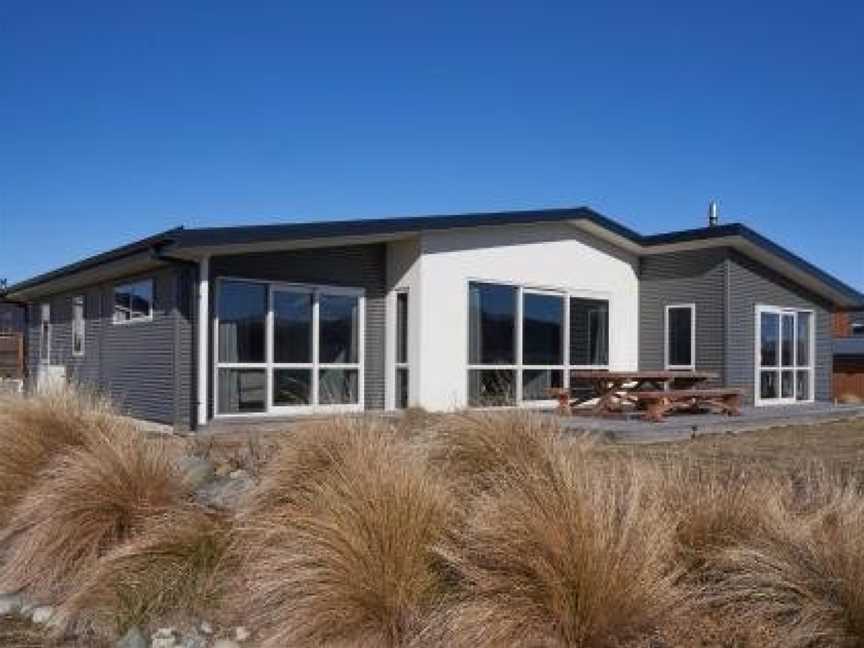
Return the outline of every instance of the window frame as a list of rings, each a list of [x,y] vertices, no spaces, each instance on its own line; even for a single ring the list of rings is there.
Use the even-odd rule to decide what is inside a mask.
[[[755,308],[754,329],[754,373],[753,394],[755,406],[765,406],[799,404],[815,403],[816,341],[816,332],[817,322],[815,310],[810,308],[786,307],[763,304],[757,304]],[[777,364],[765,367],[761,363],[761,319],[763,314],[773,314],[778,315]],[[798,318],[801,313],[809,314],[810,324],[808,346],[808,365],[798,365]],[[782,356],[783,338],[782,332],[784,316],[793,315],[793,339],[792,343],[793,361],[792,365],[784,365]],[[777,376],[777,398],[762,398],[761,393],[761,376],[767,372],[774,372]],[[797,381],[798,373],[804,371],[809,372],[808,399],[797,399],[798,382]],[[782,372],[793,372],[792,397],[782,397]]]
[[[234,276],[220,276],[214,280],[212,323],[212,397],[214,418],[261,417],[331,413],[359,412],[365,410],[365,289],[361,288],[267,280]],[[222,283],[232,281],[267,285],[267,307],[265,313],[265,353],[263,362],[223,362],[219,360],[219,305]],[[279,292],[306,292],[314,295],[312,326],[312,362],[304,363],[275,362],[275,330],[274,293]],[[321,363],[319,357],[320,337],[319,298],[321,294],[358,297],[357,363]],[[252,369],[263,370],[265,375],[265,391],[264,410],[259,412],[219,412],[219,369]],[[358,373],[357,387],[358,393],[357,403],[335,404],[321,404],[319,391],[320,373],[322,369],[355,369]],[[274,405],[273,392],[275,372],[280,369],[299,369],[311,371],[310,392],[310,403],[302,405]]]
[[[128,280],[115,283],[112,287],[112,301],[111,306],[112,318],[111,316],[112,325],[128,325],[148,322],[152,322],[154,318],[155,303],[156,297],[156,282],[154,277],[146,277],[133,280]],[[131,302],[129,307],[130,319],[117,319],[116,306],[116,293],[119,288],[127,287],[131,288],[136,285],[145,283],[150,283],[151,293],[151,298],[149,302],[149,310],[147,316],[131,317]]]
[[[466,370],[465,374],[466,386],[466,404],[469,408],[481,410],[507,408],[547,408],[557,406],[558,400],[550,398],[541,400],[524,400],[523,395],[524,370],[559,370],[563,371],[562,382],[562,389],[570,389],[570,372],[576,370],[609,370],[611,366],[611,333],[613,329],[613,299],[611,294],[597,291],[575,289],[557,286],[538,286],[485,278],[470,277],[465,284],[465,303],[468,304],[470,299],[470,285],[477,283],[511,287],[517,290],[514,333],[515,339],[514,364],[471,364],[470,335],[466,335]],[[563,310],[562,317],[562,365],[527,365],[523,363],[524,297],[526,293],[561,297]],[[579,365],[570,364],[570,351],[571,299],[606,301],[608,317],[607,364]],[[514,375],[514,394],[513,403],[508,405],[471,405],[470,388],[470,371],[494,370],[511,371]],[[466,309],[466,334],[470,325],[470,311]]]
[[[51,365],[51,359],[53,328],[51,320],[51,305],[48,301],[40,304],[40,330],[39,365]],[[42,353],[44,348],[45,354]]]
[[[83,294],[72,297],[72,305],[71,336],[72,340],[71,347],[72,356],[80,358],[85,356],[86,336],[86,298]],[[76,336],[80,336],[80,349],[76,351]],[[80,307],[80,320],[77,314]]]
[[[697,311],[695,303],[678,303],[674,304],[666,304],[664,311],[664,366],[666,371],[694,371],[697,365],[696,356]],[[682,310],[686,309],[691,311],[690,334],[690,364],[670,364],[670,311],[676,309]]]

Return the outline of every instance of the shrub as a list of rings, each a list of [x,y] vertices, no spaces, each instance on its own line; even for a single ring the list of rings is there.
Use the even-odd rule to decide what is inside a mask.
[[[42,472],[39,480],[12,510],[11,518],[0,539],[5,560],[0,571],[0,590],[11,591],[23,589],[39,600],[49,600],[71,591],[84,575],[95,567],[98,559],[139,530],[147,517],[174,504],[185,494],[179,476],[175,473],[173,457],[165,441],[149,440],[138,434],[115,434],[116,429],[110,428],[89,434],[86,445],[58,454]]]
[[[668,567],[672,548],[672,522],[649,497],[645,467],[608,460],[602,467],[582,453],[571,453],[560,443],[550,443],[536,458],[537,446],[527,452],[518,444],[514,450],[528,453],[518,471],[497,473],[496,482],[477,498],[462,528],[455,531],[440,551],[461,579],[464,588],[458,602],[442,612],[436,623],[430,624],[418,644],[477,648],[497,646],[612,646],[647,631],[681,599],[674,585],[676,574]]]
[[[132,425],[117,416],[107,400],[91,392],[69,388],[25,398],[10,398],[0,399],[0,474],[0,526],[7,522],[10,509],[36,481],[39,474],[60,451],[83,446],[90,433],[133,434]]]
[[[286,490],[266,507],[242,519],[239,544],[246,559],[241,571],[249,583],[239,602],[248,612],[248,620],[261,631],[265,648],[292,646],[399,646],[408,642],[445,585],[432,549],[450,524],[453,509],[447,492],[429,471],[416,451],[381,427],[340,421],[328,428],[316,427],[322,433],[297,438],[273,460],[280,463],[265,478],[261,488],[297,486],[291,498]],[[296,466],[295,475],[287,467]]]
[[[230,577],[224,561],[230,537],[230,521],[223,516],[192,505],[183,505],[169,510],[144,521],[140,533],[99,559],[93,571],[86,575],[80,586],[62,608],[61,615],[68,623],[77,621],[79,626],[92,627],[102,636],[121,635],[132,625],[143,627],[174,614],[198,616],[219,606],[225,584]]]

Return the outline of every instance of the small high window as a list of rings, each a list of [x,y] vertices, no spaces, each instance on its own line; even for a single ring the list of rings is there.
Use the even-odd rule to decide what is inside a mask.
[[[666,307],[665,331],[666,339],[665,345],[666,369],[675,370],[691,370],[695,368],[695,304],[682,304],[680,305],[670,305]]]
[[[153,307],[154,283],[152,279],[138,281],[114,286],[114,303],[113,320],[115,324],[152,319]]]
[[[80,357],[84,355],[85,347],[85,302],[83,296],[78,296],[73,298],[72,305],[72,352],[73,356]]]

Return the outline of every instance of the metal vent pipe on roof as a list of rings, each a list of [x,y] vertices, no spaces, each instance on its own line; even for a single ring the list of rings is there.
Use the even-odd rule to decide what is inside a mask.
[[[718,205],[716,201],[713,200],[709,202],[708,211],[708,223],[709,227],[713,227],[717,226],[719,221],[718,212]]]

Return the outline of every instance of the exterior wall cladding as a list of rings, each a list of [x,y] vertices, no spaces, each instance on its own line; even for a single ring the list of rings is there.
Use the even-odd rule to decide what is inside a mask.
[[[191,298],[189,287],[193,286],[194,270],[169,267],[142,275],[137,275],[54,295],[30,305],[28,321],[28,364],[33,379],[39,365],[40,308],[42,304],[50,303],[52,328],[50,363],[65,365],[69,381],[103,391],[125,412],[133,416],[187,428],[191,420],[192,365],[189,351],[192,347]],[[155,290],[152,320],[119,325],[113,324],[113,288],[117,283],[153,277]],[[72,299],[79,296],[85,298],[85,335],[84,356],[72,355]]]
[[[212,281],[222,277],[231,277],[361,288],[365,289],[366,304],[365,327],[365,409],[384,409],[385,403],[386,294],[386,245],[372,244],[212,257],[210,265]],[[207,373],[211,380],[209,410],[212,417],[212,371]],[[216,295],[215,283],[211,289],[211,298]],[[210,361],[212,367],[212,344]],[[213,335],[211,322],[211,341]]]
[[[694,303],[696,307],[696,369],[715,372],[720,376],[715,384],[745,388],[748,403],[752,403],[755,378],[755,308],[757,304],[813,309],[816,321],[815,394],[816,400],[829,400],[831,396],[832,364],[831,307],[784,277],[731,249],[722,248],[714,250],[702,250],[643,257],[640,266],[640,368],[644,370],[663,369],[665,364],[665,305]]]

